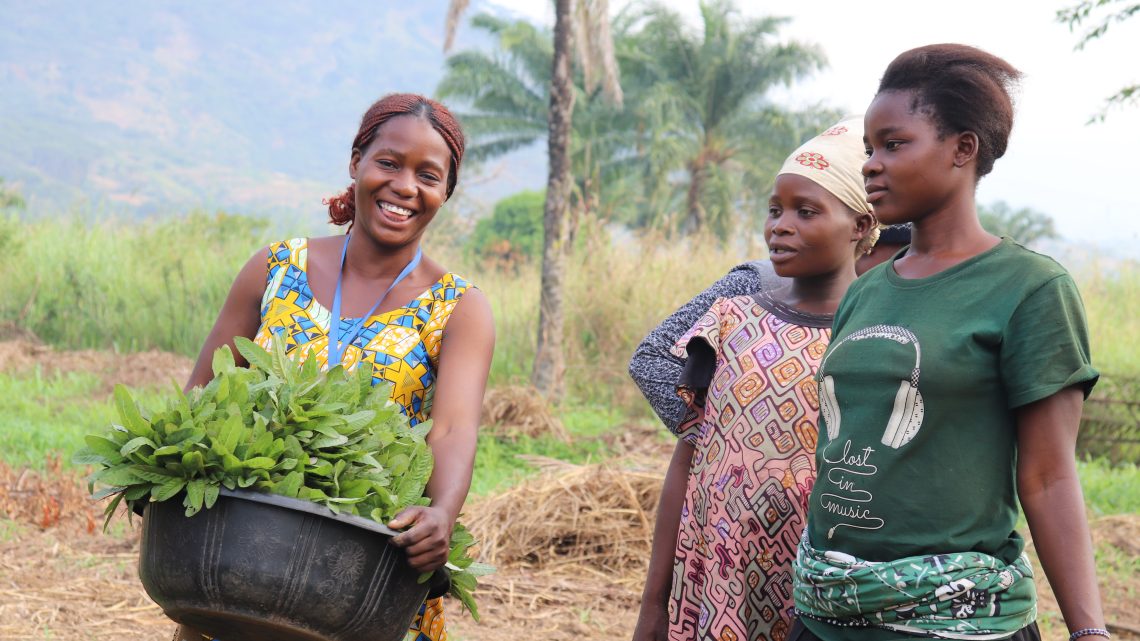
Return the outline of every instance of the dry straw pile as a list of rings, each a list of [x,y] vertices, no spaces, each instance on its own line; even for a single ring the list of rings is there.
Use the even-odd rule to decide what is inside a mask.
[[[576,465],[551,459],[529,459],[542,469],[537,475],[498,495],[477,502],[470,509],[469,526],[481,542],[480,559],[502,568],[521,568],[570,576],[590,577],[601,584],[640,592],[651,550],[654,516],[663,480],[662,473],[613,462],[600,464]]]
[[[508,386],[489,389],[485,394],[482,412],[483,431],[496,436],[501,436],[506,438],[552,436],[564,442],[569,442],[570,438],[568,433],[561,423],[552,413],[549,406],[537,391],[530,387],[522,386]]]

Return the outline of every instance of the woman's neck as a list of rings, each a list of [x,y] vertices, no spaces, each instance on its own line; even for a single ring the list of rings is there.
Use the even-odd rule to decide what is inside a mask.
[[[913,223],[911,245],[906,254],[892,264],[896,272],[905,278],[920,278],[933,275],[990,249],[1000,242],[999,238],[986,231],[981,225],[977,215],[973,193],[969,198],[953,205],[932,213]]]
[[[788,284],[769,293],[773,298],[801,311],[814,314],[834,314],[840,301],[850,285],[857,278],[853,262],[841,269],[831,273],[810,277],[794,277]]]
[[[351,233],[349,238],[344,270],[369,279],[394,279],[413,259],[419,246],[418,238],[415,243],[394,247],[380,245],[363,233]]]

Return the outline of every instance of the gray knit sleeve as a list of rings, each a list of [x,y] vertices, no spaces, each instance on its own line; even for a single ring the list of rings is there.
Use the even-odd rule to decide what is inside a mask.
[[[629,364],[629,374],[666,427],[675,433],[686,413],[686,406],[677,395],[676,386],[685,364],[685,359],[672,354],[671,349],[680,337],[692,327],[710,307],[717,298],[729,298],[750,294],[762,289],[771,289],[782,279],[775,275],[768,261],[753,261],[735,267],[725,276],[677,310],[649,333],[636,349]]]

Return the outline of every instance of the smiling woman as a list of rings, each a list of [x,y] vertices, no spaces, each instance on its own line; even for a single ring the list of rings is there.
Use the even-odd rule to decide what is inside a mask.
[[[203,385],[211,379],[211,356],[221,345],[233,345],[235,336],[249,337],[266,348],[283,341],[287,353],[317,360],[320,367],[370,368],[374,383],[391,382],[393,399],[413,425],[431,419],[432,427],[427,438],[436,462],[426,490],[431,506],[408,508],[387,525],[403,532],[392,541],[406,551],[409,564],[419,572],[434,571],[446,562],[451,533],[470,486],[478,420],[494,344],[494,328],[488,301],[472,284],[421,253],[420,240],[430,223],[455,189],[464,150],[464,135],[445,106],[416,94],[393,94],[379,100],[366,112],[352,146],[348,170],[353,182],[344,193],[327,201],[331,222],[348,227],[347,235],[284,240],[257,251],[239,273],[192,372],[186,388]],[[410,627],[408,639],[427,641],[445,638],[441,599],[427,601]],[[178,639],[198,639],[197,632],[183,629]]]

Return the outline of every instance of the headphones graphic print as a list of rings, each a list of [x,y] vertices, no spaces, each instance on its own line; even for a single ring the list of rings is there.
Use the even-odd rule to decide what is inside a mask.
[[[901,380],[894,401],[892,411],[881,440],[884,445],[897,449],[914,439],[921,427],[924,414],[923,400],[918,388],[921,359],[921,348],[917,337],[909,330],[897,326],[877,325],[856,331],[834,344],[819,368],[820,373],[824,372],[827,360],[845,343],[876,338],[890,340],[903,345],[913,345],[915,352],[915,364],[909,378]],[[841,416],[833,378],[824,375],[819,382],[821,412],[827,425],[828,440],[835,440],[840,433]]]

